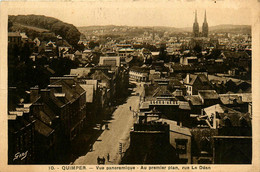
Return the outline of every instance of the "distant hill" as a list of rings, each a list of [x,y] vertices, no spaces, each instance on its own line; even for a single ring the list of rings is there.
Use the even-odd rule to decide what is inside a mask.
[[[223,32],[238,33],[251,33],[251,26],[249,25],[216,25],[218,26],[213,26],[209,28],[210,32]]]
[[[121,26],[111,25],[108,25],[104,26],[92,26],[78,27],[78,30],[83,34],[87,36],[96,35],[94,36],[99,36],[104,35],[102,36],[107,37],[109,36],[114,38],[119,37],[136,37],[140,36],[145,32],[149,32],[149,33],[153,32],[161,36],[165,33],[163,32],[167,32],[170,34],[168,35],[180,34],[184,32],[192,32],[192,27],[180,28],[171,27],[157,26],[153,27],[137,26]],[[251,32],[251,26],[247,25],[219,25],[215,26],[209,27],[209,31],[210,33],[215,32],[213,33],[219,32],[240,33],[245,33],[250,34]]]
[[[251,32],[251,26],[249,25],[235,25],[225,24],[223,25],[218,25],[209,27],[209,32],[218,33],[241,33],[250,34]],[[180,28],[184,31],[188,32],[192,32],[192,27],[188,27],[184,28]]]
[[[107,37],[109,36],[114,38],[117,37],[136,37],[140,36],[145,32],[149,32],[149,33],[153,32],[160,35],[161,36],[165,33],[163,32],[176,33],[180,33],[184,31],[178,28],[170,27],[157,26],[153,27],[149,26],[121,26],[111,25],[107,25],[105,26],[90,26],[78,27],[78,30],[82,33],[87,36],[94,35],[98,36],[102,35]]]
[[[19,15],[17,16],[9,16],[8,21],[8,27],[9,31],[17,31],[26,32],[27,35],[31,38],[39,37],[43,39],[47,39],[51,39],[57,35],[59,35],[63,37],[68,43],[74,46],[76,46],[80,38],[81,33],[78,30],[75,26],[71,24],[65,23],[57,19],[51,17],[47,17],[42,15]],[[47,38],[46,37],[47,34]]]

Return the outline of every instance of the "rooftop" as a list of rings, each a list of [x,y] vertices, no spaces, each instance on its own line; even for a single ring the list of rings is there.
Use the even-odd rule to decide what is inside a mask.
[[[20,33],[16,32],[8,32],[8,37],[21,37]]]
[[[160,121],[164,122],[162,123],[167,122],[165,123],[169,124],[170,127],[170,131],[185,135],[190,136],[191,136],[191,132],[190,132],[189,128],[183,127],[179,127],[181,126],[177,125],[177,122],[172,120],[166,119],[160,119]]]
[[[219,94],[220,100],[221,100],[223,104],[228,104],[235,99],[236,99],[238,103],[242,101],[243,102],[248,103],[252,102],[252,93],[235,93],[231,94]]]
[[[203,99],[218,99],[219,97],[219,96],[215,90],[199,90],[198,93]]]
[[[41,134],[47,137],[53,132],[55,131],[50,127],[45,124],[39,120],[36,120],[35,125],[35,130]]]
[[[185,96],[186,100],[190,101],[192,105],[202,105],[202,102],[199,96],[197,95],[192,95],[190,96]]]

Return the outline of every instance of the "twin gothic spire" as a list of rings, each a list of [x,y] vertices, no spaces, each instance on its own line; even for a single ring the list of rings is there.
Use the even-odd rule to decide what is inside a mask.
[[[193,26],[193,31],[194,37],[200,37],[199,28],[199,26],[197,18],[197,9],[195,12],[195,20]],[[208,25],[206,17],[206,10],[204,16],[204,21],[202,27],[202,35],[200,36],[204,37],[208,37]]]

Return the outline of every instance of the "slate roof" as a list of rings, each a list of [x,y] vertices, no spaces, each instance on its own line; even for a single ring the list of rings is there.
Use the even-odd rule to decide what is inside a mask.
[[[8,32],[8,37],[21,37],[20,33],[16,32]]]
[[[197,95],[192,95],[190,96],[185,96],[185,99],[191,102],[192,105],[202,105],[202,102],[199,96]]]
[[[50,118],[45,112],[41,111],[39,112],[39,116],[38,116],[41,121],[48,125],[51,125],[52,122]]]
[[[45,113],[46,114],[47,114],[51,121],[52,120],[56,119],[57,114],[55,114],[51,108],[51,107],[46,104],[45,104],[43,108],[43,109]]]
[[[65,99],[68,103],[68,101],[72,102],[77,99],[80,95],[84,93],[85,91],[80,85],[76,83],[72,84],[72,85],[65,81],[66,80],[60,79],[62,80],[59,80],[54,83],[50,84],[51,85],[62,85],[62,92],[65,93]],[[54,97],[56,96],[51,96]]]
[[[222,53],[224,54],[224,55],[227,59],[232,58],[249,58],[250,57],[247,53],[243,51],[241,52],[236,52],[226,51]]]
[[[181,88],[182,88],[186,87],[177,79],[170,79],[169,84],[170,85],[174,87],[177,86]]]
[[[22,116],[18,116],[17,113],[17,111],[11,111],[11,114],[9,110],[8,119],[8,131],[15,133],[19,132],[22,128],[23,129],[34,122],[35,122],[35,119],[32,117],[28,118],[30,119],[26,119]]]
[[[175,65],[177,64],[171,66],[171,68],[175,71],[194,71],[195,69],[195,67],[190,65]]]
[[[203,109],[206,114],[210,114],[211,116],[211,113],[216,112],[220,113],[224,113],[226,109],[227,110],[230,110],[228,108],[222,105],[218,104],[214,105],[213,105]]]
[[[214,90],[199,90],[198,93],[203,99],[218,99],[219,97],[218,93]]]
[[[219,94],[220,98],[223,102],[226,102],[230,100],[225,100],[229,97],[232,98],[232,97],[236,98],[237,97],[241,98],[240,97],[242,98],[242,102],[251,103],[252,101],[252,93],[234,93],[230,94]]]
[[[89,68],[84,67],[84,68],[71,69],[70,72],[70,74],[74,75],[78,75],[80,77],[85,77],[89,74],[91,69]]]
[[[233,113],[233,112],[221,114],[219,114],[220,118],[221,118],[220,123],[221,126],[225,126],[225,122],[224,121],[225,117],[229,118],[231,123],[232,127],[242,127],[241,124],[241,122],[240,122],[242,118],[246,121],[248,126],[251,127],[251,118],[249,113],[244,114],[236,111],[236,112]]]
[[[237,102],[238,103],[243,103],[242,98],[239,98],[241,97],[235,94],[219,94],[221,102],[225,105],[226,104],[233,104],[235,99]]]
[[[63,102],[56,97],[52,92],[50,95],[51,102],[52,100],[58,107],[62,107],[64,104],[64,102]],[[44,103],[48,104],[50,103],[46,102]],[[53,92],[53,89],[52,90]]]
[[[187,110],[191,110],[191,108],[188,102],[184,101],[179,101],[179,109]]]
[[[175,132],[179,134],[182,134],[187,136],[191,136],[191,132],[190,132],[189,128],[183,127],[178,126],[176,121],[174,121],[167,119],[162,119],[160,120],[164,123],[165,121],[168,125],[169,123],[170,129],[170,131]]]
[[[160,87],[160,86],[156,88],[156,91],[155,89],[152,95],[152,97],[156,97],[165,96],[173,97],[172,93],[168,90],[166,90]]]
[[[151,70],[147,67],[142,67],[134,66],[130,68],[130,71],[133,71],[143,73],[149,73],[149,70]]]
[[[204,108],[204,112],[209,116],[210,116],[216,112],[218,112],[218,114],[217,118],[221,119],[219,124],[222,126],[225,126],[225,124],[224,120],[227,118],[229,118],[231,123],[233,127],[236,126],[240,126],[241,124],[240,122],[241,118],[244,118],[247,122],[250,127],[251,125],[251,118],[252,118],[249,113],[242,113],[231,108],[229,108],[223,105],[217,104],[206,108]]]
[[[36,119],[35,126],[35,130],[42,135],[47,137],[53,132],[55,131],[52,129],[52,128],[45,124],[41,121],[40,120]]]
[[[211,85],[207,77],[203,74],[197,74],[199,75],[195,74],[189,74],[189,78],[190,76],[189,81],[188,83],[188,76],[186,76],[185,80],[184,78],[184,83],[189,85],[193,85],[198,78],[203,84],[206,84]]]
[[[105,77],[107,80],[111,80],[113,75],[106,72],[102,70],[95,70],[95,72],[91,74],[91,77],[94,79],[100,80],[98,79],[103,80],[101,78]],[[96,77],[92,77],[95,76],[96,75]]]

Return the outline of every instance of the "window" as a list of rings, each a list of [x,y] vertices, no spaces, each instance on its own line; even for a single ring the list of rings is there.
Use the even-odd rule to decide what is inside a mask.
[[[201,151],[210,152],[211,148],[211,144],[210,139],[209,137],[202,137],[201,142],[200,140]]]
[[[185,139],[175,139],[176,145],[176,149],[179,154],[186,154],[187,152],[187,141],[189,140]]]

